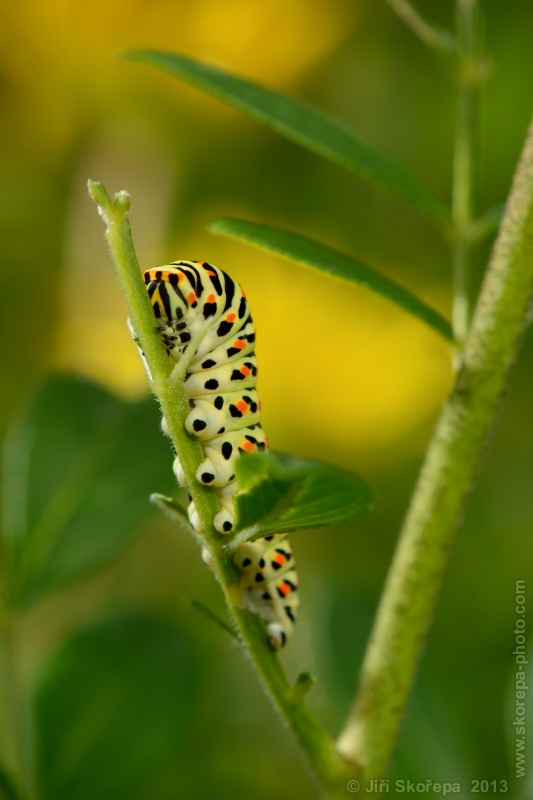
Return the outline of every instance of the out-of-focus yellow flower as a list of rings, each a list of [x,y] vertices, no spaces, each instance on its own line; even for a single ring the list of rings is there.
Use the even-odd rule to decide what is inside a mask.
[[[135,97],[135,85],[147,79],[140,69],[119,63],[117,55],[128,48],[147,48],[175,51],[224,64],[230,69],[278,87],[288,87],[343,40],[347,32],[345,8],[342,3],[317,0],[226,0],[152,0],[95,0],[87,4],[70,0],[27,0],[23,3],[4,4],[0,29],[4,73],[8,78],[17,135],[26,138],[25,145],[34,156],[47,150],[64,148],[79,128],[87,124],[92,110],[127,104],[129,97]]]
[[[341,460],[343,456],[359,453],[371,458],[382,459],[384,450],[403,455],[410,447],[409,436],[422,421],[436,412],[445,395],[451,380],[447,347],[436,334],[398,308],[362,288],[354,288],[293,266],[284,265],[279,271],[277,281],[270,282],[266,291],[258,286],[256,277],[248,291],[258,329],[258,355],[261,372],[259,386],[266,426],[277,449],[294,449],[290,442],[298,441],[299,453]]]
[[[216,212],[204,206],[177,251],[168,260],[195,257],[212,261],[242,284],[249,299],[258,334],[259,390],[262,400],[264,423],[274,449],[297,451],[304,455],[319,455],[341,463],[344,455],[357,453],[371,459],[381,460],[385,451],[401,457],[419,442],[410,443],[410,434],[424,420],[436,412],[450,385],[450,360],[446,346],[437,334],[392,304],[362,288],[353,287],[268,256],[252,248],[207,234],[204,225]],[[126,395],[134,396],[147,391],[146,379],[125,326],[125,308],[107,254],[94,251],[94,231],[74,224],[71,233],[75,243],[70,262],[81,264],[84,252],[93,265],[71,270],[65,293],[66,305],[58,359],[61,366],[74,367]],[[155,243],[147,244],[143,239],[148,228],[154,238],[161,212],[134,194],[133,208],[140,205],[134,229],[144,267],[163,263]],[[83,306],[69,301],[83,289],[85,300]],[[427,301],[439,308],[441,298],[424,296]],[[87,202],[83,216],[94,212]]]
[[[88,176],[105,179],[109,189],[127,188],[131,193],[134,236],[143,267],[162,262],[164,206],[176,192],[175,154],[161,152],[162,138],[142,117],[131,127],[132,109],[117,117],[115,134],[110,128],[108,103],[122,103],[147,76],[130,63],[127,76],[114,54],[131,46],[174,50],[228,64],[232,70],[281,88],[287,88],[343,39],[347,22],[342,4],[305,0],[227,0],[132,2],[99,0],[86,6],[62,0],[30,0],[23,19],[11,5],[11,42],[23,43],[22,51],[6,42],[8,57],[29,102],[41,118],[41,134],[53,146],[64,146],[92,103],[100,104],[106,130],[90,142],[74,190],[66,256],[67,272],[56,362],[60,367],[74,368],[131,397],[147,390],[147,382],[124,324],[126,312],[105,248],[94,244],[102,241],[101,224],[81,188]],[[437,336],[393,306],[371,294],[285,264],[243,246],[210,237],[203,226],[220,212],[207,195],[173,258],[206,258],[227,271],[245,286],[258,328],[259,384],[266,426],[274,447],[313,454],[320,447],[341,459],[344,452],[377,454],[407,442],[411,431],[440,404],[449,382],[448,356]],[[217,115],[231,113],[214,103],[208,112]],[[109,176],[116,176],[116,185],[111,185]],[[198,105],[207,102],[198,94]]]
[[[63,293],[63,320],[60,327],[55,365],[64,368],[74,368],[130,396],[146,390],[146,382],[124,327],[124,308],[107,254],[95,246],[96,237],[101,241],[101,231],[83,187],[88,176],[106,180],[109,189],[127,188],[133,196],[132,214],[135,241],[149,266],[160,259],[165,204],[176,190],[169,182],[176,179],[172,152],[161,154],[162,140],[140,112],[135,116],[135,84],[147,80],[147,69],[119,63],[115,57],[121,51],[131,47],[173,50],[227,64],[233,70],[286,89],[346,36],[346,19],[344,5],[313,0],[229,0],[223,4],[215,0],[155,0],[149,3],[139,0],[97,0],[90,4],[73,3],[68,0],[27,0],[23,15],[15,5],[8,7],[4,29],[6,66],[25,104],[17,110],[29,123],[21,126],[28,137],[25,147],[37,158],[50,158],[51,151],[68,148],[93,111],[92,129],[101,118],[103,128],[90,139],[73,184],[71,215],[67,233],[65,287]],[[206,233],[202,230],[200,236],[183,243],[183,251],[200,252]],[[233,114],[220,104],[211,104],[209,114]],[[143,232],[151,231],[151,243],[142,247]],[[196,103],[205,105],[206,99],[198,94]],[[158,91],[156,82],[151,75],[153,91]]]

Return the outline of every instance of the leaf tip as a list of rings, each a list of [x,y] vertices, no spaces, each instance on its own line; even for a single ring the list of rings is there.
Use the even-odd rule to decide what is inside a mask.
[[[207,229],[209,233],[217,234],[223,231],[224,218],[216,218],[207,224]]]
[[[133,50],[125,50],[118,53],[117,56],[119,60],[126,61],[141,61],[143,57],[145,51],[132,49]]]

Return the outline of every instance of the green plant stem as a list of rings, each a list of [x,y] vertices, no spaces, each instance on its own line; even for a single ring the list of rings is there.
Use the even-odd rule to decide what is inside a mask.
[[[403,712],[423,648],[454,540],[470,489],[481,466],[519,346],[533,289],[533,121],[515,176],[507,208],[487,271],[466,344],[463,361],[452,393],[441,414],[418,481],[390,570],[363,665],[358,693],[338,743],[339,750],[362,767],[365,780],[384,776],[391,756]]]
[[[403,21],[419,39],[432,49],[444,55],[449,56],[455,53],[457,48],[457,44],[455,39],[452,34],[428,22],[412,4],[406,0],[384,0],[391,8]]]
[[[131,231],[128,219],[129,199],[125,192],[119,192],[112,201],[101,184],[89,181],[89,191],[107,225],[106,238],[128,305],[134,330],[144,353],[152,377],[152,388],[160,403],[175,448],[187,481],[187,485],[198,512],[212,557],[216,576],[220,584],[240,638],[248,653],[266,691],[291,728],[321,785],[329,789],[344,785],[346,778],[353,771],[336,750],[332,739],[290,684],[278,657],[268,645],[264,626],[257,616],[239,606],[239,596],[236,590],[239,576],[230,556],[224,549],[225,538],[213,529],[213,519],[219,508],[217,497],[212,488],[201,484],[194,476],[204,457],[199,441],[187,433],[184,424],[189,409],[181,382],[171,370],[164,346],[154,323],[153,311],[143,282],[131,239]]]
[[[458,95],[453,173],[452,218],[454,229],[453,256],[454,283],[453,326],[456,341],[462,346],[466,338],[475,301],[476,288],[475,263],[476,241],[469,235],[474,216],[478,166],[480,86],[483,75],[481,59],[481,19],[476,0],[457,0],[458,82]]]

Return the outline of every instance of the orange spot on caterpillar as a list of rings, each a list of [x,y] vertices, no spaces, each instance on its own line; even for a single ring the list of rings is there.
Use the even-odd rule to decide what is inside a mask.
[[[231,313],[226,316],[226,321],[231,323],[235,321],[236,317],[236,315],[235,313]]]
[[[246,342],[242,340],[239,339],[234,342],[233,342],[232,346],[236,349],[244,349],[246,346]]]
[[[210,294],[209,296],[208,294],[207,301],[208,303],[212,303],[215,302],[215,296],[214,294]]]
[[[211,270],[207,270],[207,274],[212,277],[215,276],[216,273],[215,272]]]
[[[281,565],[286,561],[285,556],[281,553],[277,553],[275,557],[273,559],[277,564]]]
[[[247,441],[245,441],[242,446],[242,447],[246,452],[250,452],[254,450],[255,448],[255,444],[251,442]]]
[[[190,292],[187,296],[188,301],[191,303],[195,302],[197,298],[194,292]]]
[[[290,593],[291,589],[289,585],[285,582],[284,582],[280,584],[278,588],[280,593],[285,597]]]
[[[236,404],[237,409],[244,413],[245,412],[246,412],[248,407],[247,404],[244,400],[239,400]]]
[[[240,372],[247,378],[250,373],[250,368],[246,367],[248,366],[243,365],[240,369]]]

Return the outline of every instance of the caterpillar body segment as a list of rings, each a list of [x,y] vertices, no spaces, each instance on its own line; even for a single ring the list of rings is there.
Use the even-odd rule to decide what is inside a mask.
[[[214,526],[219,532],[230,534],[234,521],[233,496],[237,490],[235,475],[235,460],[248,453],[268,450],[268,442],[260,423],[260,403],[256,392],[257,368],[255,353],[255,330],[245,295],[240,286],[221,270],[205,262],[179,261],[145,271],[144,277],[158,327],[170,358],[177,361],[186,356],[188,364],[183,383],[190,410],[185,422],[186,431],[199,438],[205,456],[196,473],[197,480],[214,488],[221,508],[215,517]],[[298,580],[292,550],[285,534],[278,534],[241,545],[235,552],[234,561],[241,574],[239,593],[242,604],[262,619],[266,626],[270,644],[276,651],[283,647],[292,633],[298,610]],[[198,533],[203,534],[198,513],[192,501],[187,509],[191,524]],[[185,477],[177,457],[173,466],[178,482],[185,485]],[[212,567],[212,558],[206,543],[201,556],[207,565]],[[168,433],[164,418],[161,427]]]
[[[211,395],[188,400],[191,411],[185,422],[185,426],[189,433],[197,436],[201,440],[208,440],[227,431],[239,430],[245,425],[249,427],[259,423],[260,419],[258,399],[256,389],[225,393],[222,397],[223,402],[215,405],[215,398]]]

